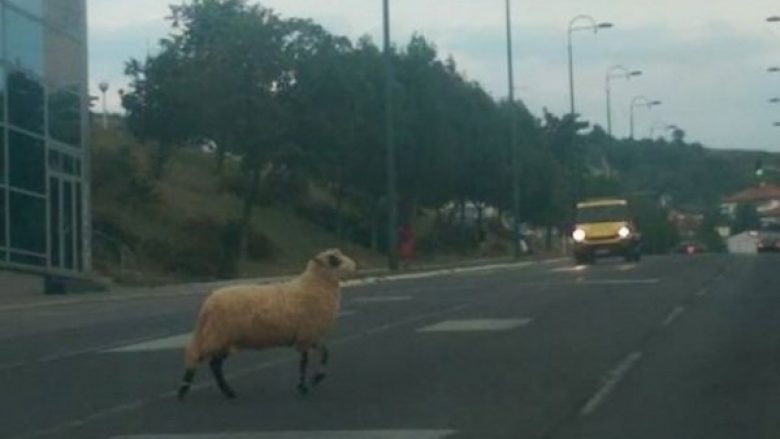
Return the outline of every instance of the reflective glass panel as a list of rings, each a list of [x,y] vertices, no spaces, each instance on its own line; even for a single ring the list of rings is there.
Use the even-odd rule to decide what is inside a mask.
[[[20,71],[13,71],[8,74],[7,80],[8,106],[9,111],[8,120],[10,124],[36,133],[43,134],[44,122],[44,88],[41,82],[27,73]]]
[[[45,150],[43,141],[32,137],[14,130],[10,130],[9,141],[9,171],[10,175],[9,182],[12,187],[26,190],[42,194],[45,194]]]
[[[28,195],[10,191],[10,243],[12,248],[32,252],[44,254],[46,250],[46,205],[44,199]]]
[[[12,66],[34,72],[37,76],[43,76],[44,72],[44,37],[43,27],[41,23],[16,12],[9,8],[6,9],[6,58]]]

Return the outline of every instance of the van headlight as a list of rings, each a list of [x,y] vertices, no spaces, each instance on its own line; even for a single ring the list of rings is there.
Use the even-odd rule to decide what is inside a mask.
[[[580,229],[576,229],[572,234],[573,239],[577,242],[581,242],[585,240],[586,236],[586,234],[584,230]]]
[[[623,239],[627,238],[631,235],[631,231],[628,227],[624,226],[622,226],[618,231],[618,236]]]

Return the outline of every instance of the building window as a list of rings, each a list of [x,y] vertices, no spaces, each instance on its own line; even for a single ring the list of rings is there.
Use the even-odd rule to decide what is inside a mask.
[[[83,4],[81,1],[65,0],[47,0],[45,6],[44,17],[46,22],[63,30],[70,35],[78,39],[82,38],[82,32],[84,28],[84,15]],[[80,55],[75,59],[81,59]]]
[[[46,207],[44,199],[20,193],[14,191],[10,191],[10,246],[12,250],[17,250],[44,255],[46,251]]]
[[[6,85],[6,81],[5,70],[0,65],[0,123],[3,123],[5,119],[5,107]],[[0,54],[2,51],[2,31],[0,31]],[[0,16],[1,18],[2,11],[1,4],[0,7]]]
[[[34,78],[30,75],[21,71],[13,71],[9,73],[7,80],[8,103],[9,115],[8,119],[9,123],[23,129],[37,133],[43,134],[44,122],[44,88],[40,81]]]
[[[81,147],[81,103],[78,95],[65,91],[60,91],[49,96],[48,106],[49,108],[49,133],[52,138],[75,147]]]
[[[5,26],[6,30],[6,59],[15,67],[24,69],[32,72],[40,77],[44,77],[44,36],[42,24],[10,9],[7,9]],[[27,0],[23,0],[23,3],[34,3]]]
[[[0,26],[0,60],[5,58],[4,49],[4,33],[5,24],[3,20],[5,7],[1,2],[0,4],[0,24],[3,26]]]
[[[66,89],[74,93],[78,93],[81,80],[82,63],[81,62],[81,48],[78,42],[65,34],[53,29],[47,28],[45,38],[45,76],[47,84],[55,89]]]
[[[4,188],[0,188],[0,247],[7,247],[6,230],[6,191]]]
[[[10,130],[9,137],[9,170],[10,174],[9,182],[12,187],[42,194],[45,194],[45,150],[43,141],[32,137],[14,130]]]
[[[49,208],[50,216],[50,264],[55,267],[60,267],[60,247],[61,241],[60,228],[61,224],[60,211],[60,180],[52,177],[50,181]]]
[[[42,16],[43,8],[43,0],[7,0],[8,3],[26,11],[37,16]]]
[[[3,125],[0,125],[0,184],[6,184],[5,165],[6,156],[5,139],[5,133],[6,131]]]

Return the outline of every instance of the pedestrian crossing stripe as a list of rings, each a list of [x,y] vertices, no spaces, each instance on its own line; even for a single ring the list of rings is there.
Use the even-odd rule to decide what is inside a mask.
[[[115,436],[110,439],[445,439],[453,436],[457,432],[453,430],[391,430],[339,431],[313,431],[245,432],[213,433],[165,434],[147,434],[123,436]]]
[[[410,296],[378,296],[376,297],[358,297],[354,298],[349,302],[356,303],[365,303],[363,304],[372,303],[381,303],[400,302],[412,300]]]
[[[471,319],[449,320],[444,321],[419,329],[418,332],[459,332],[482,331],[505,331],[514,329],[523,326],[529,325],[534,320],[529,318],[518,318],[514,319]]]
[[[127,353],[152,351],[173,350],[183,349],[189,341],[192,333],[186,333],[167,337],[159,338],[109,349],[102,352],[105,353]],[[339,312],[339,318],[347,317],[355,314],[356,311],[346,309]]]
[[[189,341],[191,335],[188,331],[188,333],[156,339],[115,348],[103,351],[107,353],[126,353],[167,350],[176,349],[183,349]]]

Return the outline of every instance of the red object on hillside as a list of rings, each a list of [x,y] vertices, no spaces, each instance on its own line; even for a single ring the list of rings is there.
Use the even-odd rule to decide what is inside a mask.
[[[399,230],[399,235],[398,254],[404,263],[408,265],[414,257],[416,242],[416,236],[414,230],[409,224],[404,224]]]

